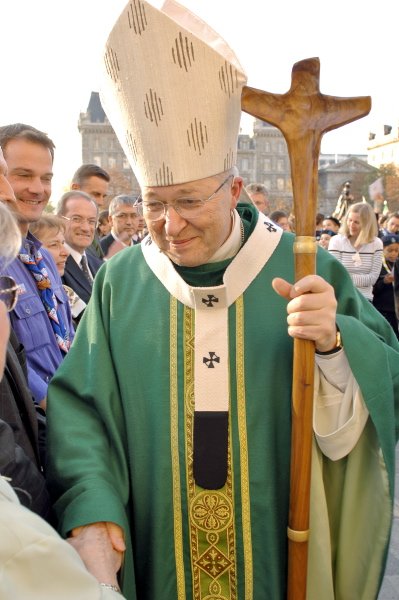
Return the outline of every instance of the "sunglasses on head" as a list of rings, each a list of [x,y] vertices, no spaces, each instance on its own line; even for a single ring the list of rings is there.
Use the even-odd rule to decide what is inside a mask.
[[[19,287],[13,278],[8,276],[0,276],[0,299],[5,305],[8,312],[13,310],[16,304],[18,295],[18,291]]]

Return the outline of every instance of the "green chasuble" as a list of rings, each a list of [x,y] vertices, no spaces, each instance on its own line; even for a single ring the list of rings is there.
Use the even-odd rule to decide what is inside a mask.
[[[129,600],[284,600],[286,596],[290,447],[290,414],[293,342],[287,333],[286,301],[273,291],[271,281],[277,276],[293,281],[293,235],[286,234],[252,208],[240,207],[248,240],[233,260],[201,268],[177,270],[150,240],[117,254],[101,268],[95,279],[92,296],[72,347],[50,384],[48,406],[48,476],[62,535],[80,525],[101,521],[117,522],[125,531],[127,548],[121,578],[124,593]],[[335,462],[325,457],[314,443],[308,595],[309,600],[370,600],[376,598],[383,572],[389,538],[393,500],[395,445],[398,435],[399,347],[390,326],[354,287],[348,274],[337,260],[319,248],[316,271],[334,286],[338,304],[338,322],[348,362],[358,383],[370,415],[359,441],[347,456]],[[200,367],[206,368],[217,354],[212,331],[202,335],[202,306],[214,305],[223,314],[225,338],[218,334],[222,350],[218,365],[228,377],[214,382],[217,389],[226,389],[229,428],[227,481],[222,489],[209,490],[198,487],[193,476],[193,414],[203,382]],[[197,361],[199,348],[209,353]]]

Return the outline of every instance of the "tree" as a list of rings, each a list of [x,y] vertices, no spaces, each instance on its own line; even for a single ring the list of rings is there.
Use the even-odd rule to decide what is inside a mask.
[[[387,202],[389,211],[394,212],[399,210],[399,166],[394,163],[390,163],[381,165],[379,169],[379,173],[383,180],[384,193],[385,199]]]
[[[122,194],[131,195],[139,195],[139,187],[137,181],[131,172],[131,178],[129,178],[129,175],[116,167],[108,169],[108,172],[111,178],[108,193],[109,198],[112,199],[114,196]]]

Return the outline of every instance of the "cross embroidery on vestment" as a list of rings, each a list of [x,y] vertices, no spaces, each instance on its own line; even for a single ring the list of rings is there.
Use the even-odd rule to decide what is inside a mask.
[[[209,352],[209,358],[207,357],[203,357],[203,363],[209,368],[215,368],[214,365],[214,363],[220,363],[220,357],[217,356],[215,352]]]
[[[208,294],[207,297],[208,298],[202,298],[202,303],[203,303],[208,307],[212,307],[215,305],[212,303],[216,303],[220,301],[219,300],[217,297],[212,294]]]
[[[271,223],[267,221],[264,221],[264,224],[269,232],[276,232],[277,230],[275,226]]]

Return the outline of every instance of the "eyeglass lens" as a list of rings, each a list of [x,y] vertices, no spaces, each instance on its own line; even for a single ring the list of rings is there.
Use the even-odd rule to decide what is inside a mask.
[[[8,312],[12,310],[15,306],[17,301],[18,291],[18,287],[14,279],[10,277],[6,276],[0,276],[0,299],[6,306]]]

